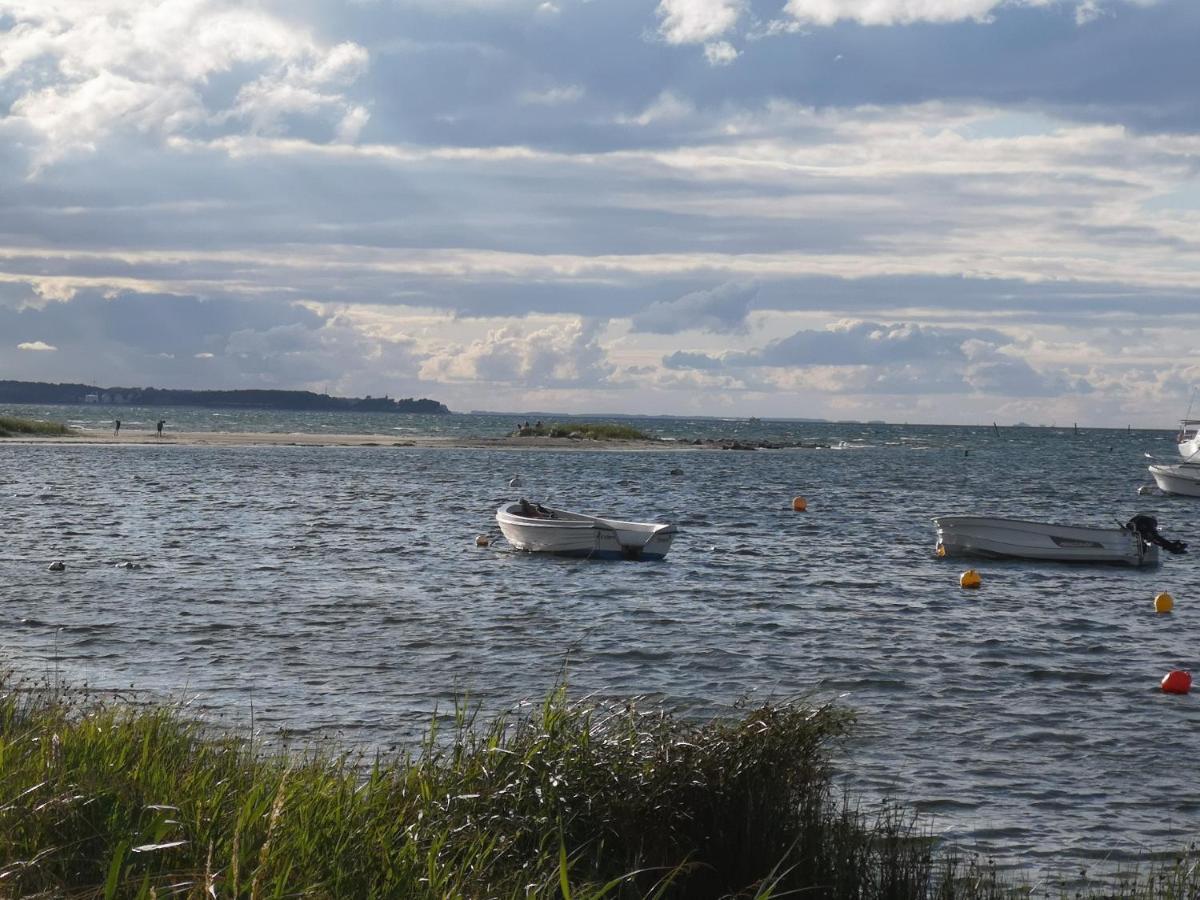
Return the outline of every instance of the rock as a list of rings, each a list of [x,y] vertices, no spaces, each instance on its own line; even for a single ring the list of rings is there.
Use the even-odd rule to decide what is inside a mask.
[[[48,567],[48,571],[59,572],[64,571],[66,567],[64,561],[55,561],[50,563]]]

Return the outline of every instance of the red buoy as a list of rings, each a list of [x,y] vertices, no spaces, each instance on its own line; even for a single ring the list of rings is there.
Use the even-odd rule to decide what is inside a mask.
[[[1183,670],[1173,670],[1163,677],[1161,684],[1162,691],[1166,693],[1177,694],[1188,694],[1192,685],[1192,677],[1189,671]]]

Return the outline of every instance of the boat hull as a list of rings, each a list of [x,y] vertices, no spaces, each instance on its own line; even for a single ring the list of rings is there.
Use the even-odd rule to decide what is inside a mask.
[[[1200,497],[1200,465],[1192,464],[1166,465],[1162,463],[1149,466],[1149,471],[1159,488],[1166,493],[1185,496]]]
[[[1050,524],[992,517],[948,516],[933,519],[938,531],[937,555],[950,557],[965,556],[1005,559],[1021,559],[1062,562],[1110,563],[1138,566],[1156,564],[1159,560],[1157,546],[1147,544],[1133,528],[1104,528]]]
[[[639,560],[661,560],[668,554],[677,531],[674,525],[663,523],[639,523],[591,516],[560,510],[547,510],[551,517],[537,518],[520,515],[518,504],[507,504],[498,510],[496,516],[501,532],[512,547],[524,551],[580,558]]]

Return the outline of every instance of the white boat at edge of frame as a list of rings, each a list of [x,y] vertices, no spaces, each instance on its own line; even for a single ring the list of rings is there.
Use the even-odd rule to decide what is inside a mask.
[[[497,511],[496,518],[501,531],[510,545],[519,550],[565,556],[602,559],[660,560],[665,557],[678,530],[674,524],[632,522],[533,505],[537,515],[523,514],[521,502],[503,504]]]
[[[1200,497],[1200,463],[1193,462],[1176,464],[1154,464],[1149,466],[1149,471],[1159,488],[1164,492],[1170,494],[1195,497]]]
[[[1186,418],[1181,421],[1180,429],[1176,437],[1177,448],[1180,455],[1187,461],[1193,461],[1200,460],[1200,419],[1190,419]]]
[[[1120,527],[1098,527],[1054,524],[986,516],[941,516],[934,519],[938,534],[937,555],[947,557],[970,556],[1001,559],[1020,559],[1064,562],[1115,563],[1135,566],[1156,565],[1159,561],[1159,548],[1130,524]]]

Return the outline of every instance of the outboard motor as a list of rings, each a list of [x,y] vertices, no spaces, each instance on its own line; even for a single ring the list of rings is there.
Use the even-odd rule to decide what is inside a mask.
[[[1167,539],[1160,534],[1157,529],[1157,521],[1155,517],[1143,514],[1138,514],[1131,518],[1124,527],[1134,531],[1148,544],[1153,544],[1161,547],[1171,553],[1178,554],[1186,552],[1187,546],[1186,542]]]

